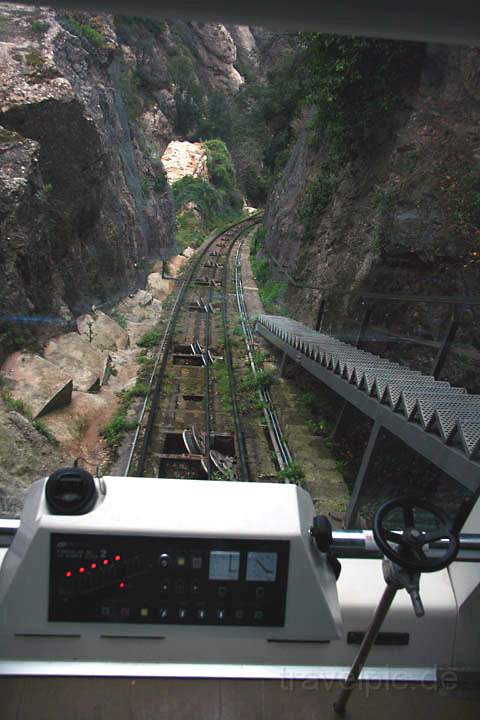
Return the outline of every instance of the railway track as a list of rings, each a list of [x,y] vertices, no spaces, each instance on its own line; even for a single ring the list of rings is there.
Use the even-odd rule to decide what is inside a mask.
[[[241,418],[236,396],[234,372],[229,339],[227,297],[228,261],[231,250],[237,240],[258,221],[258,216],[238,223],[205,243],[186,272],[176,293],[173,305],[156,358],[149,385],[124,475],[166,477],[250,479]],[[211,370],[218,359],[223,359],[227,369],[232,415],[218,410],[217,391]]]
[[[257,392],[262,405],[265,420],[269,435],[270,443],[280,470],[287,468],[293,461],[292,455],[282,431],[280,424],[269,389],[260,387]],[[234,274],[236,299],[249,361],[254,376],[258,376],[259,370],[255,357],[255,344],[250,320],[244,295],[241,268],[241,255],[244,239],[242,239],[238,245],[236,252]]]

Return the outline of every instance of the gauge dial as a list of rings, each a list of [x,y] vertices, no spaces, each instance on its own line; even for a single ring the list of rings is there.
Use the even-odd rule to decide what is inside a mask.
[[[265,582],[273,582],[276,580],[277,564],[277,553],[267,552],[248,552],[246,578],[247,581]]]
[[[210,554],[209,569],[209,580],[239,580],[240,560],[240,552],[220,551],[212,551]]]

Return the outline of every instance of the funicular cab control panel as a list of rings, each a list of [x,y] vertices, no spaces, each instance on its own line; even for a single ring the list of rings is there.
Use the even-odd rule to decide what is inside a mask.
[[[171,625],[180,624],[282,627],[285,622],[289,551],[289,542],[276,540],[227,540],[220,538],[131,537],[124,535],[79,535],[54,533],[51,537],[50,585],[49,592],[49,622],[112,622]]]
[[[73,472],[34,482],[27,497],[19,527],[0,567],[0,661],[4,658],[51,659],[85,661],[181,663],[257,663],[282,665],[294,656],[298,662],[309,662],[317,648],[339,638],[342,630],[335,573],[327,555],[311,532],[315,513],[310,495],[295,485],[121,477],[89,478],[87,473]]]

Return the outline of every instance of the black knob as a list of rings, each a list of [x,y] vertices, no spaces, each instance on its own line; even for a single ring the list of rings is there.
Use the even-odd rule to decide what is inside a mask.
[[[162,553],[158,558],[158,564],[161,568],[165,569],[169,567],[171,562],[171,560],[170,556],[166,553]]]
[[[71,468],[62,468],[53,473],[48,479],[46,485],[46,498],[49,509],[52,514],[67,515],[79,515],[88,513],[94,506],[97,496],[97,492],[93,476],[84,469],[73,467]]]
[[[318,549],[322,552],[326,553],[333,541],[331,524],[329,520],[326,516],[319,515],[314,517],[313,521],[313,525],[310,529],[310,534],[313,538]]]

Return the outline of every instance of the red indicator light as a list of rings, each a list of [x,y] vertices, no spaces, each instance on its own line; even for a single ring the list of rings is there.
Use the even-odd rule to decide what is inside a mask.
[[[72,576],[72,572],[70,570],[66,572],[65,575],[66,577],[70,577]]]
[[[119,583],[119,588],[123,589],[124,587],[125,589],[125,581],[124,583],[123,581]]]
[[[91,563],[90,567],[92,568],[90,569],[96,569],[97,565],[96,563]]]
[[[108,559],[104,559],[103,561],[103,565],[108,565],[109,562]]]
[[[115,561],[120,561],[121,557],[118,553],[116,556],[115,554],[115,558],[114,556]]]
[[[85,567],[80,567],[79,569],[79,573],[84,573],[85,571]]]

